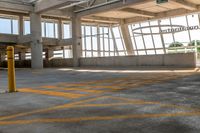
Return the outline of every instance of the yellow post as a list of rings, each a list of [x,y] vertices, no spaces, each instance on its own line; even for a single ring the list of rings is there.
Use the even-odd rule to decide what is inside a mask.
[[[15,73],[15,68],[14,53],[14,47],[12,46],[8,46],[7,49],[7,54],[8,68],[8,88],[10,93],[12,92],[16,92],[16,88]]]

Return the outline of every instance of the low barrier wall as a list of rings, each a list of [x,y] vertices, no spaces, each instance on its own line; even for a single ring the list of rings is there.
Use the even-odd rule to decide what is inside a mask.
[[[171,54],[155,55],[151,55],[131,56],[125,56],[109,57],[105,57],[85,58],[81,58],[80,61],[80,66],[100,66],[107,67],[130,66],[164,66],[181,67],[185,67],[192,68],[196,67],[196,62],[195,53],[179,53],[175,54]],[[73,65],[73,60],[71,59],[53,59],[51,60],[44,60],[44,67],[48,68],[49,67],[72,67]],[[30,68],[31,66],[31,61],[29,60],[26,60],[22,61],[15,61],[15,64],[16,68]],[[7,63],[5,60],[4,62],[0,62],[0,67],[7,67]]]
[[[165,66],[184,67],[196,67],[196,61],[195,54],[193,53],[179,53],[175,54],[170,54],[154,55],[150,55],[132,56],[126,56],[110,57],[106,57],[88,58],[81,58],[80,61],[81,66]]]

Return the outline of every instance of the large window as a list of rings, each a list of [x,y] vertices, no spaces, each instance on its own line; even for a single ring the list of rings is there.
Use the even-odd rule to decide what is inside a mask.
[[[122,55],[120,56],[126,55],[126,52],[124,44],[121,33],[118,26],[113,27],[104,25],[83,25],[82,28],[82,47],[83,57],[100,57],[113,56],[117,56]]]
[[[199,14],[192,14],[194,15],[189,15],[164,19],[152,21],[148,21],[139,23],[130,24],[129,26],[129,30],[132,41],[133,46],[135,55],[141,55],[160,54],[169,53],[171,49],[170,46],[172,43],[177,42],[181,43],[186,48],[191,41],[196,40],[200,40],[199,37],[200,36]],[[191,29],[191,27],[199,27],[199,28],[195,29]],[[185,30],[180,30],[182,26],[182,29],[184,26]],[[183,52],[187,52],[185,51],[183,50]],[[162,32],[165,31],[167,32]]]
[[[28,18],[24,18],[23,29],[24,27],[24,33],[22,34],[27,35],[31,33],[30,24],[30,20]]]
[[[5,34],[9,34],[18,35],[19,33],[18,18],[16,17],[1,17],[0,15],[0,33]]]
[[[71,26],[69,22],[63,22],[63,39],[67,39],[71,38]]]
[[[58,38],[58,22],[54,20],[43,20],[42,25],[42,37],[51,38]]]

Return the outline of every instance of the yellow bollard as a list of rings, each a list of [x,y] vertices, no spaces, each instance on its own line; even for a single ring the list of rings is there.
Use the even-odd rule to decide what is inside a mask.
[[[12,92],[16,92],[16,87],[15,72],[15,68],[14,53],[14,47],[12,46],[8,46],[7,49],[7,54],[8,68],[8,88],[10,93]]]

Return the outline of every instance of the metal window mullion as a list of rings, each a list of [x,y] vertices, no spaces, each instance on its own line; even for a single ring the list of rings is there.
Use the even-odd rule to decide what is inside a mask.
[[[150,27],[150,33],[151,35],[152,40],[155,53],[156,54],[157,54],[156,47],[155,48],[155,43],[152,30],[152,27]],[[150,26],[150,24],[151,26],[150,21],[148,21],[149,25]]]
[[[133,27],[132,26],[134,25],[131,25],[131,30],[133,35],[133,39],[134,41],[137,54],[138,56],[139,54],[136,42],[135,36],[133,31]]]
[[[146,45],[145,42],[142,29],[141,28],[141,23],[139,23],[140,29],[140,31],[142,35],[141,34],[143,42],[146,55],[147,55]]]

